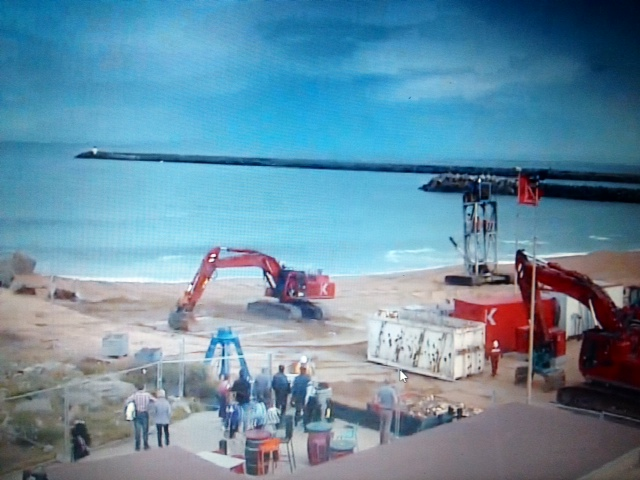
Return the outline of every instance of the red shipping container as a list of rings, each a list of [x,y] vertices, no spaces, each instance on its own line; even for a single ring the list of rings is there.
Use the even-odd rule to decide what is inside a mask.
[[[454,299],[454,310],[450,316],[462,319],[481,322],[486,324],[486,350],[488,354],[495,339],[499,341],[502,352],[517,351],[516,340],[516,331],[518,327],[528,326],[530,313],[526,308],[520,296],[515,294],[506,296],[466,299]],[[549,328],[553,327],[556,321],[556,301],[552,298],[543,298],[541,313]]]
[[[566,355],[566,332],[558,327],[552,327],[549,331],[551,338],[556,346],[556,356],[559,357]],[[529,346],[529,326],[516,327],[516,346],[515,351],[519,353],[527,354]]]

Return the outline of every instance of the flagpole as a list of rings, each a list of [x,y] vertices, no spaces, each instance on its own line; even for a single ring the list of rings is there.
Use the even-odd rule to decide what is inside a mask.
[[[518,170],[517,183],[516,182],[517,189],[516,193],[518,196],[518,200],[516,203],[516,210],[515,229],[514,227],[515,233],[515,249],[517,253],[519,247],[518,238],[519,216],[520,205],[519,200],[520,178],[520,174],[521,170],[520,167],[516,167],[517,172]],[[514,261],[514,293],[517,294],[519,289],[517,278],[517,269]]]
[[[527,393],[527,404],[531,404],[532,390],[533,364],[534,327],[535,317],[536,282],[536,238],[534,235],[533,242],[533,246],[532,250],[533,254],[532,284],[531,295],[531,300],[529,324],[529,336],[528,359]]]
[[[527,387],[527,404],[531,404],[533,371],[533,356],[534,336],[535,318],[536,296],[537,283],[536,278],[536,269],[537,265],[536,254],[536,210],[534,207],[533,218],[533,244],[532,248],[533,262],[532,274],[530,307],[529,330],[528,362]],[[536,207],[538,200],[537,188],[536,191]]]

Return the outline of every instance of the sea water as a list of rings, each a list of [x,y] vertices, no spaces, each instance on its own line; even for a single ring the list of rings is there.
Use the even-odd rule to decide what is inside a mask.
[[[0,143],[0,255],[22,250],[36,259],[38,273],[76,278],[131,281],[185,282],[191,279],[206,252],[214,246],[249,248],[269,254],[294,269],[321,270],[333,276],[399,272],[464,264],[449,238],[462,242],[463,218],[461,194],[425,193],[418,188],[429,180],[430,175],[307,170],[274,168],[107,161],[74,158],[75,154],[88,149],[87,145],[59,145]],[[515,197],[498,197],[498,260],[512,262],[516,246],[530,250],[535,236],[537,255],[546,256],[578,254],[600,250],[618,251],[640,249],[640,205],[542,198],[539,207],[518,206]],[[261,276],[257,268],[222,270],[220,276]],[[637,171],[637,166],[609,166],[590,164],[591,170]],[[562,163],[557,168],[572,169],[575,164]],[[183,154],[196,153],[183,146]]]

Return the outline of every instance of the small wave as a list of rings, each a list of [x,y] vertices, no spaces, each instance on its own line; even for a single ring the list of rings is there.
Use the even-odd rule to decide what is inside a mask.
[[[57,278],[87,282],[125,283],[138,283],[142,284],[146,283],[167,284],[185,283],[188,284],[192,279],[161,279],[149,277],[111,277],[107,276],[103,277],[99,276],[76,276],[56,275]]]
[[[591,235],[587,238],[598,241],[607,241],[611,240],[611,238],[602,236]]]
[[[533,241],[531,240],[524,239],[520,240],[500,240],[500,243],[509,244],[528,245],[532,245]],[[544,245],[550,243],[546,241],[536,240],[536,245]]]
[[[393,262],[399,262],[401,257],[416,256],[422,256],[429,253],[433,253],[435,250],[432,248],[425,247],[427,248],[413,249],[391,250],[385,254],[386,260]]]
[[[430,266],[421,268],[420,267],[398,270],[380,271],[356,273],[346,273],[330,274],[331,278],[357,278],[359,277],[399,275],[418,272],[422,272],[462,266],[459,264],[443,264],[441,265]]]
[[[538,255],[539,258],[548,259],[553,259],[558,258],[565,257],[584,256],[589,254],[589,252],[560,252],[556,253],[553,253],[541,255]]]

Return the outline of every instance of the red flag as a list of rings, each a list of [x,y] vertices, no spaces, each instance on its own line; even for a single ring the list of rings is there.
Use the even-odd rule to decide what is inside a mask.
[[[528,177],[524,176],[518,176],[518,204],[537,206],[539,203],[540,196],[539,187],[537,182],[532,182]]]

